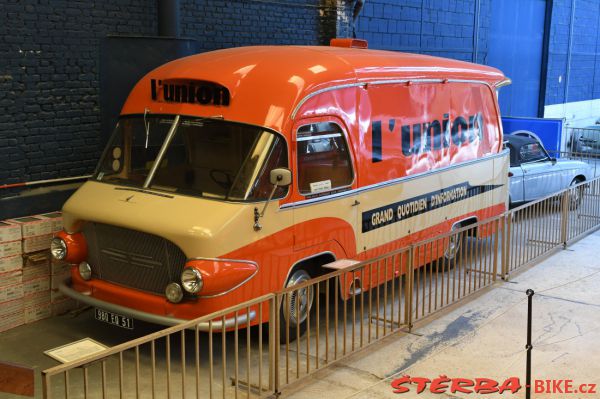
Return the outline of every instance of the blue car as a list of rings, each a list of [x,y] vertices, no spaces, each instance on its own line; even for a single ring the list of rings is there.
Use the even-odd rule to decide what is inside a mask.
[[[571,186],[593,178],[593,169],[585,162],[552,158],[538,140],[534,138],[515,135],[505,135],[505,144],[510,150],[509,191],[509,205],[513,206],[547,196]],[[577,198],[572,198],[575,204],[580,202],[580,192],[576,191]]]

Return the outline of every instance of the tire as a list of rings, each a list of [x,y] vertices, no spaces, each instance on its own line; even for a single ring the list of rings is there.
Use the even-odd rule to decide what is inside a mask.
[[[583,191],[584,187],[582,186],[577,189],[571,190],[569,197],[569,203],[570,201],[569,208],[572,210],[578,209],[581,204],[583,199]],[[584,181],[578,178],[574,178],[570,184],[569,187],[575,186],[576,185]]]
[[[280,312],[280,334],[279,338],[282,345],[288,342],[288,335],[285,333],[289,323],[289,342],[293,342],[297,336],[303,335],[306,330],[308,314],[311,312],[314,300],[314,290],[311,286],[296,291],[292,291],[287,295],[283,297]],[[286,288],[302,283],[311,279],[310,275],[305,269],[299,268],[291,273],[286,282]],[[298,303],[298,311],[296,311],[296,303]]]

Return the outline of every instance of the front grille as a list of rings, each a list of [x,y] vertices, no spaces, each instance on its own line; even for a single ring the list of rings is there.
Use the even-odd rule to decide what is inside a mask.
[[[110,225],[90,222],[85,224],[83,232],[88,245],[88,261],[92,268],[93,277],[124,286],[159,294],[163,294],[168,283],[178,281],[186,260],[186,256],[176,245],[165,239],[154,235],[133,230]]]

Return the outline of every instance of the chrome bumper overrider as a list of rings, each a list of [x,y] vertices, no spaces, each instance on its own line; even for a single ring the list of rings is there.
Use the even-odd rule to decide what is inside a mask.
[[[82,303],[139,320],[167,326],[173,326],[189,322],[190,320],[176,318],[158,315],[141,311],[103,301],[81,293],[75,290],[70,287],[70,278],[61,283],[59,287],[59,291],[68,296]],[[256,316],[256,312],[252,310],[247,314],[242,314],[237,317],[237,325],[238,327],[254,320]],[[211,322],[212,330],[216,332],[224,327],[222,320],[218,319]],[[236,317],[225,319],[224,323],[226,329],[231,328],[236,326]],[[209,321],[204,321],[197,324],[199,331],[209,332]],[[188,328],[196,330],[196,324]]]

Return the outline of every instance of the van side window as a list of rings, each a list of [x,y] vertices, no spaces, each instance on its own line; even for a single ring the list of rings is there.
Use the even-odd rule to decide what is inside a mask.
[[[353,177],[352,165],[348,148],[341,128],[337,124],[329,122],[323,122],[303,126],[298,129],[297,136],[298,182],[299,192],[304,195],[308,195],[326,192],[352,185]]]

